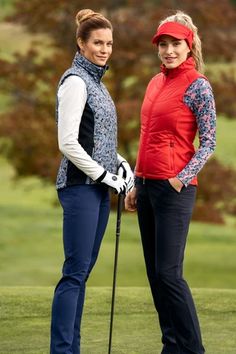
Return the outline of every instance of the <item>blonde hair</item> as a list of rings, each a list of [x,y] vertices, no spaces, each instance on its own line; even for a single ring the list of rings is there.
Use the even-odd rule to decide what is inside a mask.
[[[185,13],[181,11],[177,11],[176,14],[169,16],[159,23],[161,25],[167,22],[176,22],[181,24],[189,28],[193,33],[193,42],[191,51],[191,55],[195,61],[197,70],[202,73],[204,72],[204,63],[202,55],[202,49],[201,40],[199,37],[198,32],[198,28],[194,25],[191,17]]]
[[[113,29],[110,21],[104,16],[100,13],[94,12],[93,10],[89,9],[84,9],[79,11],[76,15],[75,20],[77,27],[76,34],[76,38],[81,38],[81,40],[85,42],[89,39],[91,31],[103,28],[104,29],[108,28],[112,31]]]

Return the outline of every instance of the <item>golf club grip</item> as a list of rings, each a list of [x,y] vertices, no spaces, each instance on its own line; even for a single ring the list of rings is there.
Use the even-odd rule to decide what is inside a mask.
[[[124,193],[120,193],[118,196],[118,200],[117,213],[117,222],[120,219],[123,208],[124,201],[125,197],[125,194]]]

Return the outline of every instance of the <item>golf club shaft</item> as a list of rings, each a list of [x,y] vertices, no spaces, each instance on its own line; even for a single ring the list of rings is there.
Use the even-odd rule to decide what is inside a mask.
[[[113,323],[114,312],[115,298],[116,283],[117,269],[118,257],[119,243],[120,233],[121,215],[123,206],[124,198],[124,194],[119,194],[118,199],[117,215],[116,228],[116,236],[115,253],[114,262],[113,281],[112,294],[111,309],[110,322],[109,343],[108,350],[108,354],[111,354],[112,341]]]

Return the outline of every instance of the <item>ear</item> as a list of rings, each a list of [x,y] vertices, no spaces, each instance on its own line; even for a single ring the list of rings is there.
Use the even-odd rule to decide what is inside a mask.
[[[77,43],[81,51],[82,49],[83,51],[84,43],[80,37],[77,38]]]

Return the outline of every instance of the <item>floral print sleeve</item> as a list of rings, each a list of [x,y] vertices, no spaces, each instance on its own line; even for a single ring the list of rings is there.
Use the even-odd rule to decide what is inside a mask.
[[[198,173],[202,168],[215,149],[216,143],[216,117],[214,95],[213,97],[212,89],[208,81],[203,78],[199,78],[190,85],[186,92],[184,96],[184,102],[192,111],[196,118],[199,134],[199,147],[185,168],[176,176],[186,187],[191,181]]]

